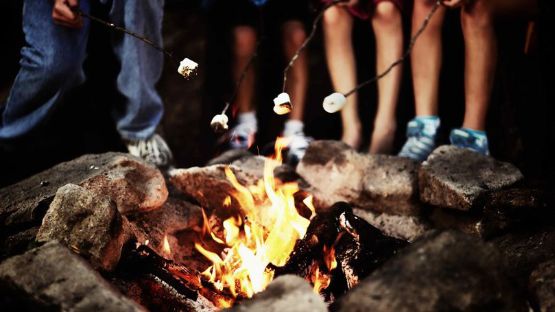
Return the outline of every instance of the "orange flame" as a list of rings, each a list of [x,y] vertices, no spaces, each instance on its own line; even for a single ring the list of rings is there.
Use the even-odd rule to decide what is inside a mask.
[[[171,258],[172,253],[170,245],[168,239],[167,235],[165,235],[162,242],[162,253],[163,257],[167,259]]]
[[[331,282],[331,278],[329,274],[324,273],[320,271],[320,268],[317,261],[313,261],[311,268],[310,278],[313,284],[313,288],[314,292],[318,294],[322,292],[323,290],[328,288]]]
[[[275,143],[276,155],[274,160],[266,160],[263,179],[254,185],[246,186],[241,185],[232,171],[228,166],[225,170],[226,177],[233,186],[235,190],[234,194],[230,194],[240,205],[242,214],[226,219],[223,223],[223,238],[218,237],[208,224],[208,220],[203,210],[204,225],[204,234],[210,234],[213,240],[226,246],[221,255],[206,249],[199,243],[195,243],[195,248],[213,264],[202,273],[218,290],[227,289],[234,296],[252,297],[256,293],[264,290],[274,277],[274,269],[268,268],[269,264],[280,267],[285,265],[298,239],[304,237],[310,221],[299,214],[295,205],[294,194],[300,190],[296,183],[284,183],[274,178],[273,171],[282,162],[281,149],[287,144],[284,139],[278,138]],[[311,197],[307,197],[304,201],[305,205],[311,209],[313,217],[315,213]],[[228,207],[231,203],[231,197],[224,200],[223,206]]]

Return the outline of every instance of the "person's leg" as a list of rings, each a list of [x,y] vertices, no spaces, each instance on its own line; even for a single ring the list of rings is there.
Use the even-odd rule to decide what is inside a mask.
[[[163,107],[162,100],[155,86],[161,75],[164,55],[145,43],[131,36],[116,33],[113,40],[114,50],[121,66],[117,79],[117,88],[125,98],[125,112],[116,115],[117,129],[124,140],[146,140],[154,134],[163,114]],[[110,18],[116,25],[120,25],[130,30],[143,35],[158,45],[162,45],[163,0],[142,1],[128,0],[113,1]]]
[[[25,135],[42,123],[69,88],[84,81],[82,66],[85,55],[89,29],[89,21],[85,20],[82,29],[72,29],[55,24],[52,18],[53,1],[45,1],[25,0],[23,10],[23,29],[26,44],[21,50],[20,69],[16,77],[4,108],[0,122],[0,139],[13,139]],[[88,13],[89,10],[89,1],[81,1],[81,9]]]
[[[440,72],[442,61],[442,26],[445,14],[445,8],[439,8],[435,15],[431,19],[427,27],[417,40],[411,53],[411,65],[412,73],[416,116],[437,116],[438,112],[438,96]],[[434,4],[434,0],[415,0],[414,5],[411,29],[412,35],[416,33]]]
[[[120,71],[117,78],[117,89],[125,98],[125,112],[114,113],[117,123],[117,130],[125,142],[130,153],[160,167],[166,167],[172,163],[172,153],[164,139],[154,133],[163,115],[163,107],[162,100],[156,89],[156,84],[161,75],[163,62],[163,54],[145,43],[131,36],[119,34],[114,34],[113,43],[115,53],[120,63]],[[120,25],[132,31],[142,34],[158,45],[162,45],[163,0],[142,1],[128,0],[113,1],[110,18],[116,25]]]
[[[461,21],[465,44],[465,113],[463,127],[483,131],[485,131],[487,110],[489,105],[490,96],[493,85],[496,65],[497,51],[497,42],[493,22],[493,16],[483,0],[477,0],[470,5],[461,9]]]
[[[343,8],[336,6],[328,9],[324,14],[323,23],[324,38],[327,63],[334,89],[338,92],[348,92],[356,86],[356,64],[352,41],[353,17]],[[361,124],[358,115],[358,103],[357,94],[353,94],[347,98],[347,103],[341,112],[342,122],[343,128],[342,141],[355,148],[359,147],[361,143]]]
[[[435,147],[436,135],[440,122],[438,115],[438,97],[440,72],[442,61],[442,26],[445,14],[445,8],[439,8],[430,21],[427,27],[416,41],[411,53],[411,64],[415,106],[416,117],[407,124],[407,140],[398,156],[406,157],[421,161],[425,160]],[[434,5],[434,0],[415,0],[411,27],[412,37],[418,30]]]
[[[398,100],[402,74],[402,67],[398,66],[392,70],[389,74],[378,82],[378,109],[377,109],[369,152],[373,154],[380,153],[388,153],[392,152],[395,131],[396,127],[396,107]],[[381,1],[376,6],[371,20],[376,40],[376,69],[377,73],[381,73],[385,71],[389,65],[401,58],[403,51],[403,34],[401,14],[400,10],[393,2],[387,1]]]
[[[495,72],[497,53],[497,43],[493,21],[493,14],[483,0],[478,0],[461,9],[461,21],[465,44],[465,114],[462,129],[455,129],[451,132],[450,139],[451,143],[457,146],[471,149],[485,155],[489,155],[489,145],[485,130],[487,113]]]
[[[292,100],[293,106],[289,119],[302,121],[303,119],[308,81],[308,60],[306,52],[302,52],[289,72],[288,79],[287,93],[289,94]],[[284,23],[282,30],[282,39],[286,61],[290,60],[306,39],[306,32],[302,22],[292,20]]]
[[[247,72],[243,73],[245,68],[251,60],[253,54],[256,52],[258,39],[256,30],[251,26],[242,25],[234,27],[232,35],[233,37],[233,44],[232,51],[233,55],[232,68],[233,80],[235,84],[241,79],[241,75],[245,75],[236,95],[235,102],[238,111],[237,124],[232,131],[231,139],[230,143],[232,148],[239,148],[246,149],[250,147],[254,141],[254,137],[257,131],[257,122],[254,104],[255,90],[255,66],[250,66]]]

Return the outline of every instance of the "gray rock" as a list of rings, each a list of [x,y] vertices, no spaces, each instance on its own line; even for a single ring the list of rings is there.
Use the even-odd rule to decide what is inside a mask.
[[[122,216],[118,213],[115,203],[106,197],[100,196],[77,185],[69,184],[59,189],[46,214],[36,237],[37,241],[44,242],[56,240],[87,258],[95,267],[110,271],[116,266],[120,258],[123,245],[127,239],[123,227]]]
[[[118,209],[122,214],[126,214],[157,209],[161,207],[168,197],[168,191],[166,187],[165,180],[163,176],[159,170],[149,164],[125,157],[120,157],[115,159],[107,168],[105,172],[90,178],[80,184],[82,186],[98,194],[106,195],[116,203]]]
[[[175,169],[170,172],[170,182],[180,191],[185,195],[192,199],[202,207],[210,211],[215,211],[222,214],[222,218],[240,210],[241,206],[237,199],[243,198],[226,176],[225,171],[228,166],[234,174],[240,184],[244,186],[253,185],[258,181],[258,177],[252,175],[235,166],[216,165],[205,167],[194,167],[186,169]],[[224,206],[224,202],[229,195],[231,198],[231,202],[229,208],[222,209]]]
[[[511,164],[498,161],[490,157],[479,154],[466,149],[459,148],[449,145],[445,145],[436,149],[420,167],[419,176],[420,199],[424,202],[436,206],[467,211],[481,206],[489,194],[511,186],[523,179],[521,171]]]
[[[492,246],[474,239],[461,233],[451,232],[430,234],[408,247],[360,283],[357,287],[340,299],[338,311],[503,311],[527,311],[526,301],[517,295],[517,291],[513,289],[506,275],[503,259],[500,253]]]
[[[384,235],[400,239],[411,242],[415,241],[426,233],[432,229],[426,220],[420,216],[411,216],[391,215],[383,213],[381,214],[365,210],[355,208],[353,210],[354,214],[360,217],[381,231]]]
[[[417,172],[418,164],[414,161],[405,158],[383,155],[364,155],[358,153],[342,142],[334,141],[315,141],[309,147],[304,157],[297,167],[297,171],[315,190],[314,194],[317,202],[329,206],[336,202],[344,201],[362,209],[383,213],[402,215],[414,215],[419,213]]]
[[[273,280],[265,291],[254,296],[252,300],[245,301],[231,309],[231,311],[276,312],[304,312],[308,311],[315,312],[321,311],[323,312],[328,311],[325,303],[321,297],[314,292],[310,284],[305,280],[300,277],[293,275],[284,275]]]
[[[530,273],[539,265],[554,258],[555,252],[555,228],[551,227],[540,227],[538,228],[519,231],[505,234],[490,241],[503,253],[504,258],[506,258],[510,268],[509,272],[523,289],[526,289]]]
[[[544,263],[534,270],[530,278],[530,292],[532,295],[532,303],[536,306],[537,310],[542,312],[555,311],[555,258],[552,260]]]
[[[106,178],[97,178],[102,181],[115,175],[108,172],[113,169],[127,172],[129,178],[137,178],[138,182],[143,182],[143,186],[151,185],[155,189],[162,189],[160,194],[147,193],[139,205],[145,208],[153,208],[158,202],[162,202],[164,190],[163,184],[157,178],[149,181],[143,177],[138,169],[148,165],[141,160],[127,154],[117,153],[107,153],[96,155],[86,155],[68,162],[64,162],[27,179],[0,190],[0,226],[15,227],[31,223],[39,224],[55,194],[58,189],[67,184],[89,185],[94,189],[100,189],[111,195],[111,191],[105,188],[95,187],[88,180],[105,174]],[[131,168],[136,168],[137,170],[125,170],[121,167],[126,163]],[[137,195],[129,197],[129,201],[142,197]],[[129,207],[124,202],[125,197],[121,197],[120,203],[124,203],[123,207]],[[140,186],[133,185],[140,191]],[[147,168],[149,172],[156,169]]]
[[[50,242],[40,247],[29,251],[22,255],[12,257],[0,264],[0,301],[5,309],[16,308],[22,310],[30,309],[37,311],[41,310],[74,311],[145,311],[142,307],[122,295],[106,281],[82,259],[57,242]]]
[[[36,226],[8,236],[0,240],[0,261],[6,258],[15,254],[19,254],[24,252],[28,250],[30,246],[34,241],[39,228],[40,227]]]

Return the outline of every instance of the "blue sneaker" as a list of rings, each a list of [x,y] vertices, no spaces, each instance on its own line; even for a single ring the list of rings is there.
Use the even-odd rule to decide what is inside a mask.
[[[452,145],[462,148],[466,148],[486,156],[489,155],[489,146],[487,136],[484,131],[475,130],[466,128],[460,128],[456,129],[453,129],[450,134],[450,141]]]
[[[435,148],[436,133],[440,125],[440,119],[436,116],[425,116],[423,117],[416,117],[409,122],[407,128],[407,140],[403,147],[398,155],[402,157],[410,158],[419,161],[425,161]]]

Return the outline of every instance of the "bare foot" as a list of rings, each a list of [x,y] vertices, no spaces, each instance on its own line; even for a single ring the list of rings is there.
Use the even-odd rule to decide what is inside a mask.
[[[395,137],[396,125],[394,122],[390,122],[383,125],[375,125],[372,135],[371,142],[369,149],[369,154],[391,154],[393,150],[394,139]]]
[[[352,125],[348,127],[344,127],[343,132],[343,134],[341,140],[342,141],[350,146],[356,150],[358,150],[360,146],[362,141],[361,130],[361,126],[359,125]]]

